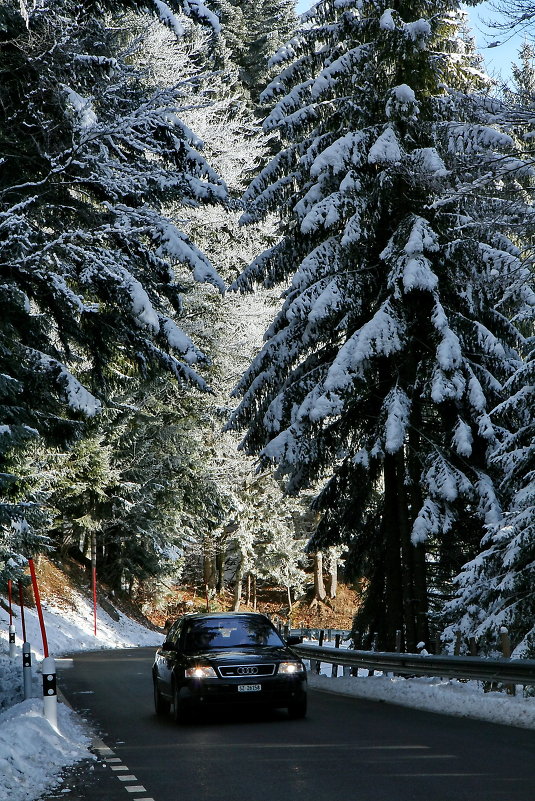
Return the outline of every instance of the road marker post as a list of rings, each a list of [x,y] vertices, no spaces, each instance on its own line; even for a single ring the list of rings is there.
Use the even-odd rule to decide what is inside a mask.
[[[32,670],[31,651],[31,647],[28,642],[24,642],[22,650],[23,664],[23,676],[24,700],[33,697],[32,686]]]
[[[57,716],[57,685],[55,660],[49,655],[46,631],[33,559],[28,560],[41,631],[44,657],[42,665],[43,693],[44,716],[55,730],[58,731]]]
[[[9,616],[9,657],[13,659],[16,658],[16,630],[13,621],[12,598],[12,581],[10,578],[8,581],[8,594]]]
[[[23,677],[24,699],[26,700],[33,696],[32,685],[32,673],[31,650],[30,644],[27,640],[26,632],[24,604],[22,583],[19,581],[18,585],[19,595],[19,604],[21,612],[21,617],[23,637],[22,657],[23,665]]]
[[[57,691],[56,668],[54,658],[49,656],[44,659],[42,665],[43,691],[44,716],[55,730],[58,731],[57,712]]]

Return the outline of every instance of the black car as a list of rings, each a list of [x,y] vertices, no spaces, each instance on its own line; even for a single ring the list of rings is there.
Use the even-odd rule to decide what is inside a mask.
[[[267,616],[256,613],[201,613],[187,615],[175,622],[170,628],[165,642],[156,652],[153,668],[154,698],[156,714],[165,714],[172,708],[175,721],[191,720],[199,709],[217,706],[263,705],[275,708],[286,707],[291,718],[303,718],[307,710],[306,673],[303,663],[288,646],[302,641],[300,637],[289,637],[285,643]]]

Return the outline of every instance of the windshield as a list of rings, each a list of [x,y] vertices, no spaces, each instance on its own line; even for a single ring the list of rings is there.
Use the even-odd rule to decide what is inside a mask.
[[[245,647],[283,646],[284,644],[273,626],[267,618],[253,616],[236,619],[232,618],[208,619],[191,621],[186,630],[184,641],[184,650],[191,653],[213,649]]]

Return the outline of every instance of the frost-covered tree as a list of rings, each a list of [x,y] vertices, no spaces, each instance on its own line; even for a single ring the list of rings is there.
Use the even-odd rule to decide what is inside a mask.
[[[98,576],[115,590],[137,591],[146,581],[177,574],[193,541],[220,522],[224,508],[221,493],[209,477],[201,442],[196,439],[195,401],[190,393],[162,377],[158,380],[140,383],[127,399],[114,398],[114,407],[101,414],[96,422],[97,433],[85,437],[66,453],[45,455],[41,461],[49,476],[48,505],[52,519],[47,532],[55,550],[88,565],[92,536],[96,538]]]
[[[20,483],[10,467],[28,437],[40,436],[52,445],[65,445],[80,436],[84,419],[95,417],[113,389],[132,374],[166,370],[180,381],[206,386],[193,366],[207,359],[176,322],[181,310],[181,270],[222,290],[224,284],[210,263],[162,208],[170,198],[183,209],[226,199],[224,184],[200,153],[201,141],[180,119],[184,94],[179,75],[172,87],[152,86],[146,73],[131,62],[133,44],[124,26],[109,25],[106,13],[150,9],[178,35],[184,30],[174,12],[181,3],[145,2],[78,2],[63,0],[30,3],[10,0],[0,7],[0,56],[3,70],[0,91],[0,259],[2,314],[0,322],[1,494],[0,520],[3,541],[10,542],[14,530],[31,538],[29,507],[21,503]],[[185,4],[191,15],[218,27],[218,21],[200,2]],[[0,559],[11,553],[7,544]]]
[[[428,637],[428,565],[456,552],[460,561],[449,566],[450,577],[477,547],[485,525],[498,522],[501,512],[489,457],[497,436],[489,411],[502,400],[502,385],[520,365],[517,347],[522,338],[510,318],[530,294],[519,248],[525,199],[519,193],[523,170],[511,137],[496,123],[502,108],[485,94],[487,83],[462,28],[463,20],[457,0],[354,1],[341,3],[324,0],[304,16],[301,31],[273,58],[281,71],[262,95],[274,104],[263,128],[280,136],[281,150],[247,189],[245,223],[280,209],[282,240],[253,261],[234,285],[245,292],[261,281],[268,286],[290,280],[282,308],[265,335],[265,344],[235,390],[242,398],[228,425],[247,429],[242,448],[259,455],[261,466],[276,464],[292,492],[322,478],[327,481],[315,504],[323,516],[310,547],[320,549],[339,542],[348,544],[353,571],[368,578],[368,591],[358,626],[378,633],[380,646],[393,648],[397,629],[410,649]]]
[[[535,100],[535,49],[528,41],[524,41],[519,51],[519,64],[512,63],[511,69],[513,84],[513,96],[515,100],[525,106],[532,106]]]
[[[201,348],[212,355],[212,365],[205,371],[214,395],[196,395],[191,401],[190,431],[203,451],[205,475],[219,492],[225,508],[223,520],[213,513],[200,514],[198,530],[192,532],[185,553],[187,579],[198,583],[209,597],[229,586],[233,588],[237,603],[248,596],[245,588],[262,578],[278,583],[284,576],[283,588],[290,574],[297,588],[302,573],[295,554],[303,557],[303,543],[295,540],[291,513],[299,505],[293,500],[284,498],[279,484],[266,474],[259,483],[254,477],[254,461],[237,451],[237,438],[234,432],[221,433],[229,392],[260,345],[262,333],[276,307],[276,292],[267,291],[245,296],[231,295],[221,298],[206,285],[195,285],[184,299],[183,328]],[[192,102],[183,119],[205,141],[205,152],[210,162],[224,179],[231,197],[239,198],[253,169],[265,156],[265,144],[252,122],[251,110],[244,101],[236,68],[232,69],[230,57],[228,68],[218,74],[201,77],[195,82],[198,103]],[[190,211],[185,229],[217,266],[221,275],[231,282],[261,249],[274,243],[277,238],[270,221],[244,229],[239,227],[240,203],[232,202],[227,205],[211,204]],[[180,52],[170,47],[172,34],[160,28],[149,36],[143,52],[159,85],[167,86],[176,70]],[[197,31],[191,42],[190,58],[194,64],[202,51],[202,32]],[[259,559],[259,548],[265,556]]]

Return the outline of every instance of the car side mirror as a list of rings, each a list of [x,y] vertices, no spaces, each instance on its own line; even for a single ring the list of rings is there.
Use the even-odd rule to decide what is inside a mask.
[[[293,635],[292,636],[288,636],[286,639],[286,643],[288,646],[302,644],[303,642],[303,636]]]
[[[169,641],[166,640],[163,644],[163,646],[162,646],[164,650],[176,650],[176,646],[173,642]]]

